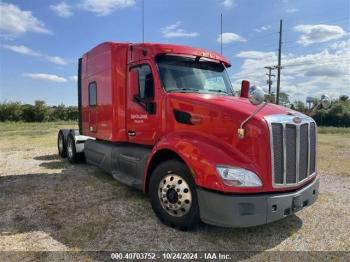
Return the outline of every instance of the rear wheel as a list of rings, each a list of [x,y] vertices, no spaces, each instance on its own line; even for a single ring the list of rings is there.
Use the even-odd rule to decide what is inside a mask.
[[[67,157],[67,151],[66,144],[64,140],[64,136],[62,131],[59,131],[58,136],[57,145],[58,143],[58,152],[59,156],[63,158]]]
[[[149,192],[151,204],[154,211],[160,220],[165,224],[185,230],[193,227],[200,221],[198,204],[196,192],[192,176],[189,170],[182,162],[175,160],[169,160],[159,165],[152,174],[150,180]]]
[[[69,134],[67,140],[67,157],[70,163],[77,163],[77,154],[75,144],[75,140],[72,134]]]

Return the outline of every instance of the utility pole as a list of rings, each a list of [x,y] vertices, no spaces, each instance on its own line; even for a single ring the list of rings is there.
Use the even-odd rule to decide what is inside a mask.
[[[271,77],[276,77],[274,76],[276,75],[272,74],[272,70],[276,69],[276,67],[267,66],[264,68],[268,69],[269,72],[266,74],[268,77],[267,83],[269,87],[269,94],[271,94],[271,90],[272,82]]]
[[[280,81],[281,65],[281,57],[282,39],[282,18],[280,21],[279,39],[278,59],[278,63],[277,68],[278,71],[277,76],[277,82],[276,99],[276,104],[279,104],[280,85]]]
[[[221,31],[220,36],[220,53],[222,56],[222,30],[223,32],[222,28],[223,26],[222,19],[223,21],[222,16],[222,12],[220,18],[221,16],[220,24],[222,25],[220,26],[221,30],[220,33]]]

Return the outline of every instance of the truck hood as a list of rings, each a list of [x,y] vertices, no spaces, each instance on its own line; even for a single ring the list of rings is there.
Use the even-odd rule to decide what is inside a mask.
[[[280,114],[291,114],[299,116],[304,116],[300,113],[284,107],[269,103],[244,126],[245,136],[242,140],[238,136],[238,129],[243,121],[257,109],[257,106],[251,104],[247,98],[219,95],[191,93],[167,93],[167,119],[173,118],[173,121],[167,121],[167,132],[172,133],[180,132],[188,134],[192,137],[193,141],[203,141],[203,144],[214,145],[227,155],[229,159],[220,164],[245,168],[254,172],[260,176],[270,187],[263,190],[274,190],[271,186],[271,162],[270,133],[268,124],[264,117],[269,115]],[[195,119],[195,122],[183,123],[175,117],[179,110],[183,115]]]
[[[226,110],[231,111],[235,116],[239,115],[242,117],[247,117],[253,113],[256,110],[257,106],[250,103],[248,99],[234,96],[229,96],[213,94],[184,93],[171,93],[168,98],[172,99],[179,100],[192,105],[201,105],[210,107],[212,109],[222,110]],[[293,114],[298,115],[302,114],[298,112],[285,107],[270,103],[264,107],[255,117],[260,119],[267,115],[278,114]]]

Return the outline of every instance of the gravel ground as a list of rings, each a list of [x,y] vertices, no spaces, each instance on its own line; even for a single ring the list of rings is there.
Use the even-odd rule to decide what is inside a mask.
[[[268,225],[242,229],[223,228],[202,224],[192,231],[184,232],[165,226],[158,221],[153,212],[147,197],[143,193],[122,185],[95,167],[82,163],[73,166],[57,157],[55,148],[24,148],[20,150],[4,150],[0,152],[0,251],[85,251],[89,250],[130,251],[151,250],[194,251],[257,251],[248,255],[243,255],[243,259],[259,260],[259,254],[263,251],[350,251],[350,245],[350,175],[348,170],[339,175],[322,170],[320,196],[315,204],[285,219]],[[349,156],[349,147],[345,153]]]

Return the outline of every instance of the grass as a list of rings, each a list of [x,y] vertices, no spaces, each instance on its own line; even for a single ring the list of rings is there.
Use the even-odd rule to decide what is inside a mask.
[[[45,148],[55,148],[56,146],[57,133],[59,129],[70,128],[77,129],[78,127],[76,122],[52,122],[36,123],[14,122],[4,122],[0,124],[0,132],[2,135],[0,138],[0,146],[3,151],[28,150],[40,147]],[[318,167],[321,172],[325,172],[332,174],[349,175],[350,165],[350,128],[324,127],[319,127],[318,130]]]
[[[318,136],[318,154],[317,161],[318,169],[322,175],[322,173],[326,173],[332,175],[339,175],[350,176],[350,133],[327,133],[329,134],[320,133]]]
[[[57,133],[59,129],[68,129],[72,128],[74,129],[78,128],[77,123],[75,122],[49,122],[37,123],[15,122],[2,122],[0,125],[0,131],[1,135],[0,140],[1,149],[4,151],[25,150],[29,150],[34,148],[41,147],[48,148],[56,146]]]
[[[321,134],[349,134],[350,136],[350,128],[342,127],[318,127],[318,133]]]

